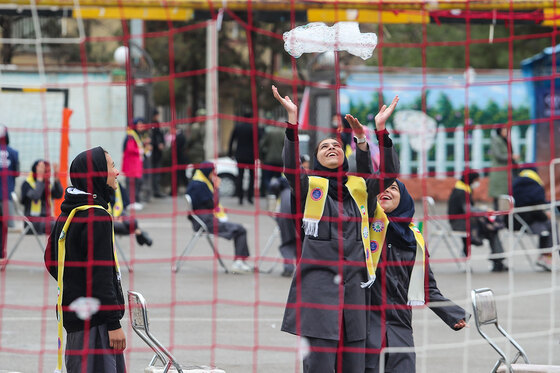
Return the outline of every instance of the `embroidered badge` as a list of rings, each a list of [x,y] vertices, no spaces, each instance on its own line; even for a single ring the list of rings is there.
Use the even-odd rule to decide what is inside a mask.
[[[372,253],[374,253],[378,250],[379,246],[376,240],[370,242],[370,249]]]
[[[376,232],[378,233],[383,231],[384,227],[384,224],[382,220],[374,220],[372,223],[372,229]]]
[[[323,195],[323,193],[321,189],[319,188],[314,188],[311,193],[311,196],[312,200],[317,201],[321,199]]]
[[[360,208],[362,215],[366,215],[366,210],[364,205],[361,205]]]
[[[363,237],[366,238],[368,237],[368,228],[366,227],[364,227],[363,232]]]

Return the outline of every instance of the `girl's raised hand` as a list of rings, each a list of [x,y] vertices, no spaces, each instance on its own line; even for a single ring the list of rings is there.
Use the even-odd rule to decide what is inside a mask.
[[[272,89],[273,95],[281,104],[285,109],[288,115],[288,121],[290,124],[297,125],[297,105],[293,103],[289,96],[282,97],[278,92],[277,88],[272,84]]]
[[[376,130],[381,131],[385,129],[385,125],[387,120],[393,112],[399,100],[398,96],[395,96],[395,97],[392,102],[389,106],[383,105],[379,112],[375,117]]]
[[[345,117],[351,127],[354,134],[357,138],[361,138],[365,135],[364,131],[363,126],[358,119],[354,117],[350,114],[346,114]]]

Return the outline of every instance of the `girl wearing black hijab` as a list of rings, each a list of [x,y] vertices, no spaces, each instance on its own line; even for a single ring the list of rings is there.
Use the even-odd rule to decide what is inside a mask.
[[[385,355],[385,363],[384,372],[399,373],[415,373],[415,359],[412,323],[412,305],[422,305],[427,301],[429,307],[448,325],[455,330],[461,330],[471,316],[464,309],[450,301],[441,294],[427,260],[423,239],[419,231],[411,224],[415,211],[414,203],[404,184],[396,180],[378,196],[379,203],[387,215],[389,221],[385,238],[385,244],[377,270],[377,278],[371,289],[371,304],[369,333],[367,341],[366,373],[380,372],[379,361],[381,349],[389,347],[410,347],[410,352],[391,352]],[[436,303],[452,304],[443,306]]]
[[[303,360],[303,371],[322,373],[346,372],[351,373],[365,371],[365,352],[368,320],[369,288],[375,279],[376,250],[370,246],[369,217],[375,216],[378,211],[376,197],[380,190],[380,178],[366,179],[347,174],[348,166],[341,143],[337,139],[329,138],[320,141],[314,154],[312,170],[307,173],[300,168],[297,147],[297,107],[288,96],[282,98],[273,85],[273,95],[287,111],[288,119],[283,154],[285,174],[296,198],[296,207],[303,215],[304,236],[300,258],[296,268],[289,293],[282,326],[283,331],[305,337],[309,344],[310,352]],[[398,102],[397,96],[389,107],[383,106],[375,119],[378,139],[383,150],[382,168],[393,179],[385,180],[386,185],[394,180],[394,176],[399,170],[398,158],[384,125]],[[356,160],[372,164],[362,124],[350,115],[345,116],[356,135],[357,151]]]
[[[117,187],[118,172],[110,155],[99,146],[81,153],[73,160],[70,169],[71,187],[67,188],[59,217],[49,238],[44,259],[49,272],[56,280],[62,270],[63,276],[59,284],[61,295],[62,323],[67,333],[66,354],[66,367],[68,373],[83,372],[83,367],[87,365],[87,372],[121,373],[125,371],[123,351],[126,346],[126,338],[119,322],[124,315],[124,301],[117,258],[113,248],[113,233],[112,218],[107,209],[110,196]],[[86,296],[90,302],[99,304],[99,310],[91,315],[85,315],[69,310],[80,303],[75,300]],[[65,266],[58,269],[59,249],[63,254]],[[62,348],[62,335],[59,331],[59,348]],[[89,344],[84,347],[84,340],[88,340]],[[84,354],[85,349],[86,361],[82,361]],[[71,222],[65,227],[68,220]]]
[[[53,199],[60,199],[63,195],[63,189],[59,180],[58,169],[57,165],[54,166],[54,182],[51,183],[51,176],[50,165],[47,161],[40,159],[33,163],[31,172],[21,186],[21,202],[24,208],[24,215],[29,218],[37,232],[41,234],[50,233],[54,224],[54,220],[52,217],[52,205]],[[49,228],[47,230],[47,223]]]
[[[190,198],[192,202],[192,207],[198,216],[207,226],[210,232],[217,232],[218,236],[230,240],[234,239],[235,254],[234,261],[231,267],[231,271],[235,273],[250,273],[254,270],[246,261],[250,255],[247,240],[247,230],[240,224],[229,221],[227,215],[218,200],[219,195],[218,190],[220,180],[215,171],[214,164],[210,162],[203,162],[195,171],[192,178],[187,187],[186,193]],[[199,229],[199,225],[196,220],[192,220],[195,232]]]

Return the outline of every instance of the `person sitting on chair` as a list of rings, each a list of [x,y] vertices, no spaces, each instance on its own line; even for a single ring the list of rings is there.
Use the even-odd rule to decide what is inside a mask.
[[[229,222],[226,214],[222,206],[218,201],[218,190],[220,180],[215,171],[214,164],[209,162],[205,162],[200,164],[198,169],[196,169],[191,180],[188,184],[186,194],[191,197],[192,207],[196,214],[207,226],[210,233],[215,233],[216,228],[218,236],[229,240],[234,239],[235,255],[234,262],[231,269],[233,273],[248,273],[253,271],[253,268],[246,263],[246,259],[250,256],[247,241],[247,230],[240,224]],[[192,220],[194,231],[198,230],[200,227],[196,221]]]
[[[513,181],[512,186],[512,191],[515,207],[520,207],[533,206],[550,203],[546,199],[545,194],[544,183],[535,170],[531,168],[524,168]],[[552,247],[552,229],[549,210],[535,210],[518,213],[519,217],[525,221],[529,226],[533,234],[539,235],[539,249],[547,249]],[[552,266],[552,253],[544,253],[539,256],[536,264],[549,272]],[[522,224],[514,218],[514,229],[519,230]]]
[[[24,208],[24,214],[31,222],[37,233],[42,234],[49,233],[54,225],[55,221],[52,217],[52,201],[63,197],[63,189],[59,179],[58,165],[53,163],[54,175],[53,181],[51,183],[51,168],[49,163],[45,160],[39,159],[34,162],[31,171],[21,187],[21,202]],[[31,234],[32,230],[27,233]]]
[[[485,211],[474,206],[472,191],[478,186],[479,173],[474,172],[470,172],[467,177],[462,176],[461,180],[457,181],[451,193],[448,203],[448,212],[450,224],[453,230],[458,231],[466,232],[467,226],[465,217],[459,217],[467,214],[467,194],[470,205],[469,213],[480,213]],[[470,232],[471,244],[477,246],[483,245],[483,238],[489,241],[491,252],[495,256],[491,259],[492,265],[491,272],[503,272],[509,269],[503,262],[504,258],[500,256],[504,251],[497,232],[504,226],[484,216],[470,216]],[[467,237],[463,237],[463,251],[466,258],[468,255]]]
[[[130,217],[126,214],[126,209],[130,202],[127,190],[117,183],[117,187],[112,194],[109,203],[109,211],[113,217],[114,232],[118,235],[128,235],[134,233],[138,244],[143,245],[151,246],[153,241],[146,232],[140,229],[137,220]]]

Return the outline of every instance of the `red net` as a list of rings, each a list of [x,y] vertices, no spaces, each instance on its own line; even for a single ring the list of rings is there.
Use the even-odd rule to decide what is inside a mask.
[[[362,209],[345,184],[347,173],[314,172],[339,182],[319,190],[317,200],[331,196],[316,239],[300,228],[305,217],[305,204],[315,197],[304,169],[283,169],[281,153],[289,116],[272,94],[272,85],[298,105],[298,139],[289,155],[298,167],[308,154],[314,168],[314,148],[325,137],[334,137],[348,157],[349,174],[380,183],[382,192],[397,174],[415,203],[414,225],[422,231],[427,252],[423,276],[428,304],[452,329],[461,318],[444,308],[449,305],[431,281],[432,270],[443,294],[471,314],[470,289],[493,287],[506,329],[517,336],[534,362],[558,363],[554,348],[557,276],[536,271],[556,267],[555,181],[557,95],[556,6],[530,2],[384,3],[374,4],[338,2],[315,3],[251,1],[228,4],[122,4],[73,8],[73,18],[62,18],[57,10],[24,6],[22,18],[7,11],[1,17],[17,25],[3,28],[3,41],[14,50],[11,59],[4,50],[4,61],[21,66],[19,71],[2,70],[10,86],[3,88],[0,119],[8,128],[11,148],[19,151],[20,174],[16,168],[16,155],[0,139],[3,240],[0,280],[0,370],[49,372],[57,365],[56,281],[46,272],[41,254],[51,230],[50,201],[60,193],[35,191],[43,176],[37,173],[35,160],[60,164],[61,189],[71,185],[69,171],[72,160],[84,150],[101,145],[114,159],[125,202],[113,201],[115,244],[126,302],[121,325],[126,336],[125,364],[130,371],[143,370],[154,353],[134,332],[130,322],[144,319],[129,316],[127,289],[143,294],[149,309],[150,331],[180,363],[218,366],[226,371],[302,372],[302,356],[326,363],[329,354],[336,371],[354,371],[351,367],[367,356],[388,368],[402,357],[422,372],[475,371],[491,368],[497,358],[472,327],[465,332],[453,333],[426,307],[413,307],[415,362],[408,304],[397,296],[408,296],[419,240],[403,215],[389,217],[399,239],[375,247],[372,238],[369,251],[346,251],[363,245]],[[323,47],[328,51],[291,57],[283,33],[310,22],[339,23],[360,22],[356,39],[333,32],[296,39],[305,47]],[[386,125],[401,166],[397,173],[386,170],[390,147],[378,146],[374,117],[397,94],[401,100]],[[355,163],[359,153],[346,118],[349,112],[365,126],[375,177]],[[515,217],[538,208],[522,206],[520,200],[543,192],[545,228]],[[93,289],[95,268],[114,269],[113,258],[96,260],[92,248],[84,262],[67,266],[86,266],[87,297]],[[357,290],[346,285],[368,280],[366,257],[374,252],[383,247],[373,290]],[[378,41],[372,57],[363,60],[350,50],[363,51],[362,34],[375,33]],[[292,184],[291,209],[283,210],[278,178],[283,171]],[[94,235],[92,212],[85,246],[94,247],[105,238]],[[540,185],[540,189],[513,189],[518,176]],[[234,225],[220,224],[219,201]],[[89,177],[112,174],[91,165],[87,169]],[[115,311],[120,305],[102,303],[99,313]],[[105,347],[83,349],[82,354],[100,355]],[[207,188],[204,193],[191,189],[189,201],[183,197],[196,183]],[[448,201],[456,196],[464,210],[448,207]],[[284,235],[282,223],[292,224],[290,242]],[[206,162],[211,160],[221,185],[214,180]],[[408,246],[400,258],[392,246]],[[377,220],[370,208],[368,228]],[[286,309],[293,319],[282,320]],[[323,269],[329,275],[313,277]],[[301,339],[280,329],[307,337]],[[360,292],[360,301],[349,296]],[[334,248],[333,257],[323,253]]]

